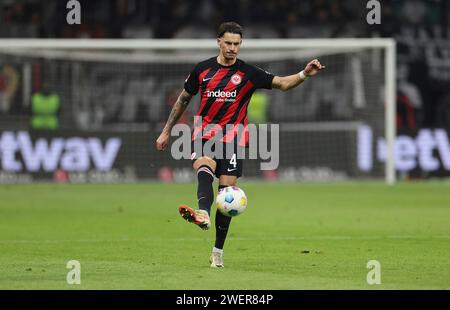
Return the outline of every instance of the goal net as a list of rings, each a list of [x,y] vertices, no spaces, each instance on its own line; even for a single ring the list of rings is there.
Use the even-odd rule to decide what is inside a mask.
[[[68,179],[73,182],[133,181],[143,179],[189,181],[193,178],[189,160],[174,161],[169,152],[162,153],[154,150],[153,144],[163,126],[187,76],[197,62],[218,54],[215,40],[0,40],[0,179],[14,178],[19,175],[26,180],[57,178]],[[286,92],[275,90],[257,90],[248,107],[249,122],[257,124],[279,124],[279,165],[276,170],[262,171],[258,159],[245,162],[244,177],[292,181],[372,179],[385,179],[389,184],[395,181],[394,154],[395,120],[395,42],[387,39],[256,40],[245,39],[238,57],[276,75],[290,75],[303,69],[308,60],[318,58],[327,68],[316,77],[309,79],[301,86]],[[198,94],[192,100],[181,122],[191,124],[199,103]]]

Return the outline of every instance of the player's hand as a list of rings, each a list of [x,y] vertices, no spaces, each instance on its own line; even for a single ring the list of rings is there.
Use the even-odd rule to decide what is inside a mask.
[[[169,143],[170,136],[168,133],[164,132],[162,132],[156,141],[156,146],[157,150],[161,151],[165,149]]]
[[[325,68],[319,61],[318,59],[314,59],[308,63],[303,71],[306,76],[312,76],[316,75],[319,71]]]

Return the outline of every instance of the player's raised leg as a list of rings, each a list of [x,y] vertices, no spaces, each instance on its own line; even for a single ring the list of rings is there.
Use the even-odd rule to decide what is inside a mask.
[[[210,229],[210,216],[209,216],[212,203],[214,199],[214,194],[212,184],[214,180],[214,172],[216,168],[216,162],[212,159],[208,157],[201,157],[196,159],[193,165],[194,170],[197,171],[198,189],[197,187],[198,210],[195,210],[185,205],[179,206],[179,212],[184,219],[197,225],[204,230]]]
[[[223,256],[223,249],[231,221],[231,217],[226,216],[222,214],[219,210],[216,210],[215,224],[216,230],[216,236],[215,245],[212,251],[210,259],[211,267],[220,268],[224,267]],[[228,186],[235,186],[237,182],[237,176],[221,175],[219,179],[219,190]]]

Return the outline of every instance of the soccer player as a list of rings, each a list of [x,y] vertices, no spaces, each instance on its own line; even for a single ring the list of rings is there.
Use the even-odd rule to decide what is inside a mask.
[[[168,146],[171,130],[185,110],[191,99],[200,89],[201,95],[200,106],[196,116],[201,117],[200,121],[194,121],[193,144],[200,139],[202,144],[214,136],[213,130],[204,130],[209,124],[214,124],[214,132],[222,130],[221,140],[224,144],[229,143],[242,146],[248,145],[248,134],[238,135],[236,131],[231,130],[227,132],[225,128],[227,124],[248,126],[247,107],[253,93],[257,89],[261,88],[270,89],[274,88],[286,91],[299,85],[309,77],[314,76],[325,67],[316,59],[309,62],[301,72],[287,76],[275,76],[259,68],[246,63],[237,58],[242,42],[243,30],[241,26],[234,22],[227,22],[220,25],[218,30],[217,41],[219,49],[219,55],[201,62],[196,65],[185,81],[184,89],[179,96],[172,110],[165,126],[156,142],[156,149],[163,150]],[[192,155],[193,167],[197,174],[198,184],[197,192],[198,204],[197,211],[185,205],[179,206],[179,212],[184,219],[197,225],[205,230],[210,228],[210,211],[214,198],[213,187],[214,175],[219,179],[219,190],[228,186],[235,186],[242,173],[242,159],[236,159],[236,152],[229,158],[224,157],[218,158],[204,154],[200,156],[193,151]],[[223,267],[223,247],[230,224],[231,218],[224,215],[217,209],[215,217],[216,240],[210,258],[211,267]]]

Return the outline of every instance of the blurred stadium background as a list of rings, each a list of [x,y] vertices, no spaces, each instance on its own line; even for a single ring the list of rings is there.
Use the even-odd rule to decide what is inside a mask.
[[[174,162],[169,155],[155,152],[153,142],[163,125],[186,76],[196,62],[215,53],[214,49],[191,52],[183,50],[183,43],[175,50],[130,49],[125,42],[123,49],[95,49],[67,48],[63,49],[15,48],[0,48],[0,125],[3,154],[8,147],[15,157],[3,156],[0,174],[0,182],[7,183],[47,180],[78,182],[131,182],[150,179],[166,181],[190,182],[193,176],[188,162]],[[1,1],[1,25],[0,34],[1,38],[184,39],[210,39],[213,47],[216,27],[222,20],[236,20],[242,23],[246,30],[244,39],[280,39],[388,37],[397,41],[397,86],[396,121],[399,138],[397,142],[397,175],[398,179],[448,177],[450,169],[448,133],[450,121],[450,97],[448,86],[450,75],[448,1],[383,1],[381,25],[368,25],[366,21],[367,10],[364,1],[147,1],[81,1],[82,25],[67,25],[65,1],[31,1]],[[369,49],[282,49],[270,52],[246,48],[244,41],[242,58],[280,76],[300,69],[310,57],[319,57],[329,68],[321,78],[291,92],[261,91],[254,96],[250,111],[250,121],[257,123],[281,123],[281,163],[278,171],[260,172],[256,162],[246,165],[245,177],[299,181],[363,178],[382,178],[385,174],[385,144],[381,140],[385,136],[384,105],[385,70],[383,49]],[[85,140],[66,140],[75,137],[89,137],[98,139],[100,151],[106,151],[110,140],[112,163],[99,168],[92,156],[72,165],[63,159],[63,151],[54,158],[46,155],[56,137],[66,138],[65,151],[73,144],[82,148]],[[198,105],[195,98],[181,121],[189,123]],[[27,152],[21,143],[22,139],[32,142]],[[117,140],[120,145],[114,154]]]
[[[83,288],[206,289],[327,289],[368,288],[366,263],[372,259],[382,260],[383,289],[449,289],[450,199],[447,180],[450,175],[450,23],[450,0],[381,0],[381,25],[367,25],[367,0],[281,0],[277,1],[199,0],[99,0],[81,1],[81,25],[66,24],[66,0],[0,0],[0,269],[0,288],[67,288],[65,263],[78,258],[83,266]],[[260,171],[258,161],[246,161],[242,186],[250,201],[245,215],[233,221],[227,244],[226,269],[219,277],[206,267],[214,232],[203,233],[182,222],[175,208],[181,203],[195,206],[195,177],[189,161],[174,161],[168,152],[157,152],[153,146],[183,85],[183,81],[197,61],[215,55],[215,30],[221,22],[233,20],[243,24],[245,30],[241,58],[280,76],[300,71],[308,60],[317,56],[327,67],[319,76],[288,92],[260,91],[253,96],[249,111],[250,122],[280,124],[280,167],[274,171]],[[386,186],[386,90],[395,85],[392,125],[396,128],[395,175],[399,185]],[[395,83],[388,84],[386,42],[396,42]],[[195,97],[180,122],[190,123],[199,101]],[[324,39],[321,44],[306,39]]]

